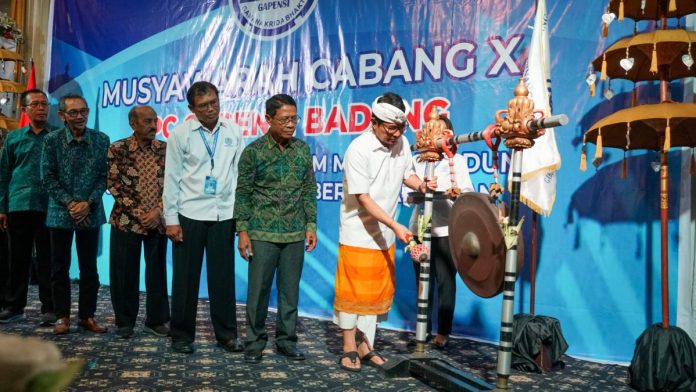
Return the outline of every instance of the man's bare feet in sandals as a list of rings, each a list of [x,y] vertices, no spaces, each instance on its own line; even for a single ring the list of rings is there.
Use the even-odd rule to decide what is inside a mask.
[[[366,365],[376,367],[380,367],[384,365],[387,361],[381,354],[373,350],[365,340],[363,340],[358,347],[358,353],[362,362]]]
[[[361,369],[361,363],[359,357],[358,351],[350,351],[344,353],[339,359],[338,363],[342,369],[353,372],[359,372]]]

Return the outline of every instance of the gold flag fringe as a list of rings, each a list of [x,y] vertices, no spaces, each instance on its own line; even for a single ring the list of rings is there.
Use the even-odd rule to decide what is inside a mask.
[[[596,87],[594,83],[593,83],[589,85],[590,92],[590,96],[593,97],[595,96],[596,91]]]
[[[587,170],[587,159],[586,146],[584,142],[581,151],[580,170],[584,172],[585,171]]]
[[[601,32],[601,36],[604,38],[607,38],[608,36],[609,27],[607,23],[606,22],[602,22]]]
[[[555,194],[554,194],[550,203],[547,210],[543,208],[537,204],[531,199],[521,195],[519,201],[524,204],[532,210],[538,214],[543,216],[548,217],[555,202]]]
[[[670,0],[669,7],[668,5],[668,10],[669,12],[673,12],[677,10],[676,1],[677,0]]]
[[[623,21],[624,19],[624,1],[622,0],[621,1],[619,5],[619,9],[618,18],[619,21]]]

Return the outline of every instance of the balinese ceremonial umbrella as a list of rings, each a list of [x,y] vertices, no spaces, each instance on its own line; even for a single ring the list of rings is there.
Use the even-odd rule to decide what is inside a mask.
[[[668,218],[668,176],[667,153],[671,147],[696,147],[696,104],[690,103],[680,103],[664,102],[659,104],[643,105],[621,110],[602,119],[590,127],[584,137],[584,143],[589,142],[597,145],[594,163],[597,167],[601,163],[603,147],[619,148],[624,150],[647,149],[661,151],[660,179],[661,241],[662,306],[662,328],[668,328],[669,324],[668,261],[668,238],[667,234]],[[583,143],[583,149],[581,167],[584,171],[586,158],[585,147]],[[622,176],[626,176],[625,158],[622,167]]]
[[[609,11],[618,16],[618,20],[622,20],[627,17],[637,21],[642,20],[659,20],[663,18],[678,18],[696,12],[696,2],[692,0],[611,0],[609,3]]]
[[[626,109],[620,110],[598,121],[585,133],[585,142],[597,143],[597,139],[600,133],[602,146],[627,150],[642,149],[648,149],[657,151],[665,147],[664,137],[670,138],[668,147],[696,147],[696,104],[688,103],[665,102],[660,104],[643,105]],[[670,127],[669,134],[665,133],[666,127]]]
[[[636,89],[633,90],[632,108],[623,110],[608,116],[594,124],[584,136],[584,141],[596,143],[597,147],[594,163],[598,165],[601,161],[603,145],[626,150],[647,149],[661,151],[660,176],[661,265],[662,323],[650,326],[638,339],[629,370],[629,383],[640,391],[675,390],[696,390],[696,347],[687,333],[678,327],[669,325],[668,260],[667,226],[668,222],[668,176],[667,153],[672,146],[691,147],[696,146],[696,105],[670,102],[669,81],[696,76],[690,44],[696,39],[696,33],[678,29],[668,29],[667,19],[681,16],[696,12],[696,0],[611,0],[606,14],[602,15],[603,25],[602,34],[606,37],[608,33],[608,26],[617,13],[619,20],[629,17],[635,20],[660,20],[660,30],[639,34],[620,40],[604,51],[603,55],[593,61],[593,66],[601,69],[600,79],[604,81],[608,77],[638,81],[660,80],[660,104],[636,106]],[[590,94],[594,95],[596,75],[592,71],[585,80],[590,86]],[[581,169],[586,165],[584,142]],[[626,172],[624,159],[622,166],[622,178]]]
[[[600,81],[608,77],[615,79],[623,79],[634,81],[662,80],[667,81],[696,76],[696,72],[691,55],[691,43],[695,42],[694,50],[696,51],[696,33],[680,29],[672,30],[657,30],[624,38],[613,44],[591,63],[594,67],[601,70]]]

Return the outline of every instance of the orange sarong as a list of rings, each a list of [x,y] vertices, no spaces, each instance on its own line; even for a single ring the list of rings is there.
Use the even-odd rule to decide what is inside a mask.
[[[341,312],[363,315],[379,315],[387,313],[392,306],[395,287],[394,244],[387,250],[370,249],[350,246],[339,244],[337,269],[335,279],[335,286],[334,309]]]

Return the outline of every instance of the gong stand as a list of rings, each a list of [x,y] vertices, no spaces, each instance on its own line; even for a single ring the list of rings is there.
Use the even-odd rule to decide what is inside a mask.
[[[509,101],[507,110],[499,110],[495,116],[495,135],[505,139],[504,145],[513,150],[510,212],[508,219],[507,228],[515,228],[519,222],[519,215],[522,159],[524,150],[530,148],[534,145],[534,140],[545,133],[544,129],[566,124],[568,120],[565,115],[552,116],[544,118],[544,112],[534,110],[534,101],[528,96],[529,92],[522,79],[514,91],[514,98]],[[517,259],[518,245],[516,239],[508,248],[506,253],[501,322],[499,346],[498,350],[496,387],[500,389],[507,389],[511,370],[513,339],[513,313],[515,284],[517,271]],[[517,239],[517,232],[513,237]]]
[[[402,377],[411,375],[426,382],[435,383],[450,391],[482,391],[495,389],[493,385],[488,383],[471,373],[463,371],[440,359],[426,356],[427,327],[430,275],[432,217],[434,192],[426,186],[421,213],[418,220],[428,219],[419,245],[425,246],[425,252],[410,252],[414,262],[419,263],[416,338],[415,351],[410,358],[393,359],[386,362],[382,369],[388,377]],[[421,131],[417,131],[416,144],[412,145],[412,149],[420,152],[418,160],[425,163],[425,181],[433,178],[435,164],[443,159],[443,151],[448,157],[457,152],[457,144],[451,130],[447,129],[444,122],[440,120],[435,107],[429,115],[429,120]],[[444,198],[456,198],[461,191],[454,185],[445,193]],[[483,131],[471,139],[466,141],[482,140]],[[450,171],[452,176],[454,170],[451,166]]]
[[[408,373],[421,380],[438,384],[453,392],[470,391],[492,390],[493,386],[477,377],[471,373],[463,371],[440,359],[426,356],[425,351],[427,336],[428,305],[429,299],[432,220],[430,220],[427,224],[421,243],[426,247],[427,251],[419,261],[416,343],[415,352],[408,361]],[[434,193],[426,185],[426,191],[421,216],[432,217]],[[425,179],[431,179],[434,174],[435,162],[426,160]]]
[[[429,299],[431,246],[432,219],[427,224],[422,243],[426,247],[427,251],[423,260],[419,262],[418,292],[417,311],[416,344],[416,353],[424,353],[427,336],[428,303]],[[433,192],[430,188],[426,186],[425,198],[421,216],[431,217],[433,209]],[[425,179],[428,180],[434,176],[434,170],[435,164],[431,161],[427,161],[425,169]]]
[[[416,144],[411,148],[421,152],[419,159],[426,161],[426,179],[432,178],[434,162],[441,160],[443,151],[456,151],[458,144],[473,142],[484,140],[491,149],[493,137],[501,137],[505,139],[505,145],[514,150],[512,170],[513,171],[511,209],[507,226],[516,227],[519,221],[519,199],[523,150],[532,147],[536,138],[544,134],[544,129],[564,125],[569,121],[565,115],[543,117],[544,113],[534,110],[534,103],[528,96],[529,92],[522,79],[514,91],[515,98],[509,101],[507,110],[500,110],[495,114],[496,123],[488,127],[483,131],[454,136],[450,130],[446,130],[435,109],[430,114],[430,118],[423,130],[417,133]],[[446,387],[448,391],[470,391],[491,390],[495,388],[507,389],[511,366],[511,353],[512,349],[514,290],[517,267],[517,242],[507,249],[506,255],[500,340],[498,353],[497,380],[495,387],[470,373],[462,371],[439,359],[425,357],[425,348],[427,333],[427,320],[430,272],[430,254],[431,226],[429,222],[423,238],[427,246],[426,257],[421,261],[418,288],[418,309],[416,335],[416,351],[409,360],[407,367],[392,361],[385,363],[390,368],[385,368],[386,375],[402,376],[405,369],[418,378],[434,382]],[[432,192],[426,187],[423,215],[427,217],[432,213]],[[456,197],[459,190],[451,190],[447,192]]]
[[[433,201],[434,193],[427,185],[425,191],[424,205],[418,220],[419,231],[421,219],[428,219],[420,244],[425,247],[425,251],[418,254],[414,249],[411,253],[412,259],[419,264],[417,313],[416,336],[416,353],[424,353],[427,337],[427,326],[430,277],[431,243]],[[452,138],[453,132],[446,128],[445,123],[439,119],[437,110],[434,106],[429,115],[429,120],[425,124],[423,129],[417,132],[414,149],[419,151],[418,160],[426,163],[424,180],[427,181],[433,178],[435,164],[443,159],[443,152],[448,156],[452,156],[456,151],[456,145],[447,144]],[[454,186],[445,194],[454,199],[461,191]]]

